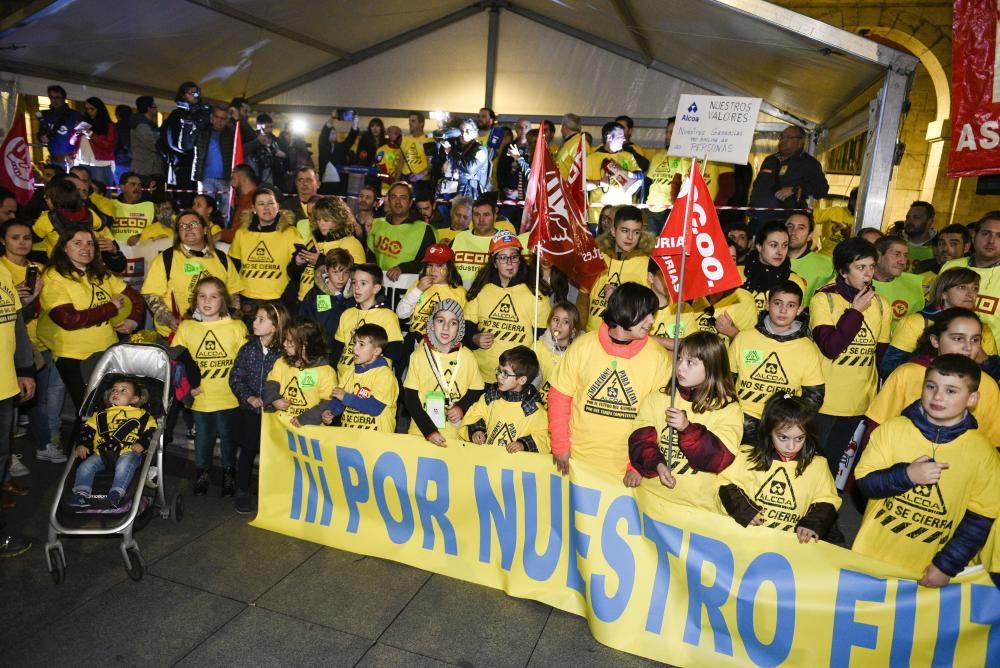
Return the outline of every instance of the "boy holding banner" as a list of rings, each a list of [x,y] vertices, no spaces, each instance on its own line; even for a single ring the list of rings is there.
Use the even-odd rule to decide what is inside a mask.
[[[994,447],[977,429],[977,422],[969,411],[979,399],[980,369],[974,361],[960,354],[941,355],[928,367],[920,400],[907,407],[901,416],[889,420],[874,431],[855,471],[858,488],[870,499],[852,550],[898,565],[925,587],[943,587],[962,570],[983,546],[1000,509],[1000,490],[995,483],[1000,477],[1000,457]]]

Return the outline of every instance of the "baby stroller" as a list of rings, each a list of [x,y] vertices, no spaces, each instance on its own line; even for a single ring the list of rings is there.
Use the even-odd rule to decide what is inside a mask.
[[[113,346],[104,353],[90,377],[87,394],[80,409],[80,417],[84,421],[101,408],[104,394],[116,381],[126,378],[139,382],[148,392],[149,400],[144,409],[157,421],[154,435],[132,480],[118,507],[97,505],[82,509],[69,506],[76,469],[80,462],[74,450],[66,464],[50,514],[50,524],[45,552],[48,569],[56,585],[64,581],[66,561],[59,535],[97,536],[121,535],[120,551],[129,577],[137,581],[144,577],[145,565],[132,532],[144,527],[157,511],[162,518],[180,522],[183,514],[183,497],[178,493],[173,496],[169,508],[165,499],[162,444],[167,412],[170,404],[171,363],[166,350],[159,345],[121,343]],[[96,476],[92,498],[97,498],[110,487],[114,471],[106,471]]]

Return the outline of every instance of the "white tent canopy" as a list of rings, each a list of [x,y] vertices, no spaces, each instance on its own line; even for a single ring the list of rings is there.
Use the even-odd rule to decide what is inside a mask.
[[[0,69],[17,79],[24,92],[43,94],[41,81],[55,81],[170,99],[180,81],[199,81],[208,100],[248,96],[256,108],[326,114],[333,106],[398,117],[410,108],[470,113],[485,105],[497,109],[504,117],[555,118],[571,110],[593,123],[625,113],[635,118],[638,127],[661,128],[664,119],[674,113],[679,95],[687,92],[743,95],[763,98],[762,111],[773,119],[798,123],[813,131],[841,125],[871,130],[862,181],[861,211],[865,225],[881,224],[902,107],[916,58],[761,0],[495,0],[470,3],[466,0],[383,0],[377,3],[249,0],[58,0],[30,2],[0,22]],[[863,96],[874,96],[866,123],[840,113]],[[639,139],[654,138],[654,130],[639,130]]]

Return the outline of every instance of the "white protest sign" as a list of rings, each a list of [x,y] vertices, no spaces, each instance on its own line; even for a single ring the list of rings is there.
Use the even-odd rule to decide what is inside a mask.
[[[669,151],[671,156],[696,158],[728,163],[743,164],[747,162],[757,122],[761,99],[757,98],[683,94],[680,98]]]

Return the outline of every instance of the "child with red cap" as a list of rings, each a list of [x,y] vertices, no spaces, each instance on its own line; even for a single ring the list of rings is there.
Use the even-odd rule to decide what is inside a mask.
[[[427,332],[427,325],[436,305],[444,299],[453,299],[464,309],[466,302],[466,292],[454,261],[455,255],[451,248],[444,244],[437,243],[429,246],[421,259],[422,267],[418,281],[408,290],[396,307],[396,313],[409,334],[405,337],[407,351],[411,351]]]

